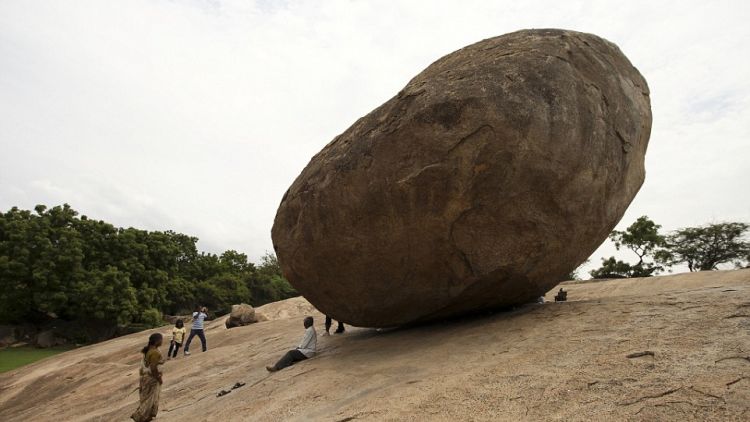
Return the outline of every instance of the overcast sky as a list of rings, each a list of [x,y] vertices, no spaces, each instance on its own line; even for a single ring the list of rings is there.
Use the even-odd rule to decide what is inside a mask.
[[[647,158],[645,184],[621,222],[623,228],[645,213],[667,229],[726,220],[750,221],[750,1],[434,1],[250,1],[190,0],[52,1],[0,0],[0,209],[68,203],[85,215],[117,224],[155,230],[170,229],[200,237],[199,249],[214,252],[237,248],[255,260],[271,247],[270,230],[281,196],[314,153],[364,115],[394,95],[415,75],[438,58],[475,41],[525,28],[557,27],[595,33],[617,43],[650,84],[654,122]],[[590,268],[615,251],[607,242],[594,254]]]

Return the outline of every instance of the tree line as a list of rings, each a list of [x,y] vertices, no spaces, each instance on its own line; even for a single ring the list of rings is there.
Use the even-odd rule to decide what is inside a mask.
[[[256,267],[245,254],[230,249],[219,255],[197,251],[198,238],[171,231],[149,231],[132,228],[120,228],[104,221],[89,219],[66,204],[50,208],[40,204],[32,211],[14,207],[0,216],[0,323],[42,323],[51,319],[94,322],[107,326],[154,326],[162,323],[162,314],[178,315],[188,313],[198,304],[206,305],[217,314],[228,313],[232,304],[244,302],[255,306],[295,296],[296,292],[282,275],[275,255],[267,253]]]
[[[230,249],[219,255],[197,251],[198,238],[171,231],[149,231],[132,228],[118,228],[107,222],[86,218],[66,204],[49,208],[40,204],[32,211],[14,207],[0,215],[0,323],[25,323],[40,324],[53,319],[80,321],[105,327],[124,326],[148,327],[161,324],[163,314],[177,315],[189,313],[197,303],[208,306],[216,315],[228,312],[232,304],[244,302],[257,306],[295,296],[296,292],[282,275],[275,254],[266,254],[257,266],[249,261],[246,255]],[[683,263],[692,271],[715,270],[722,264],[733,264],[738,267],[750,265],[750,242],[744,239],[750,225],[740,222],[720,223],[679,229],[667,234],[661,233],[660,226],[644,215],[623,231],[614,231],[609,235],[617,249],[628,249],[635,255],[636,262],[625,262],[614,257],[602,258],[602,266],[589,272],[593,278],[649,277]]]
[[[617,249],[627,249],[635,254],[637,262],[633,263],[618,260],[613,256],[602,260],[602,266],[589,272],[593,279],[615,278],[648,277],[658,274],[676,265],[685,264],[691,272],[715,270],[722,264],[729,264],[739,268],[750,265],[750,243],[745,236],[750,226],[741,222],[729,222],[709,224],[703,226],[682,228],[666,234],[660,232],[661,226],[653,221],[647,216],[642,216],[623,231],[612,231],[609,237]]]

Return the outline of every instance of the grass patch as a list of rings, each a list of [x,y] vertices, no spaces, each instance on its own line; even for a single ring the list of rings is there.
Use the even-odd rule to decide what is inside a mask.
[[[40,349],[26,346],[24,347],[10,348],[0,349],[0,373],[6,372],[14,369],[37,361],[72,349],[74,346],[62,347],[58,347],[46,349]]]

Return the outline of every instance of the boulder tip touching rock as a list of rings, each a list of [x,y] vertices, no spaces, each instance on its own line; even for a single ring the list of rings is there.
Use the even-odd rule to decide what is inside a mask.
[[[293,286],[323,313],[351,325],[377,327],[394,326],[535,301],[586,259],[615,227],[645,179],[644,162],[652,121],[647,83],[615,44],[594,35],[557,29],[522,30],[479,42],[441,58],[412,79],[396,96],[363,117],[314,156],[283,197],[271,233],[282,270]]]
[[[231,328],[248,325],[259,321],[256,315],[254,308],[250,305],[242,303],[237,305],[232,305],[230,314],[225,323],[226,328]]]

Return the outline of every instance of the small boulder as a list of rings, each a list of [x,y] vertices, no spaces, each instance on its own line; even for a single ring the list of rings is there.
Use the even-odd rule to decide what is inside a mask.
[[[9,346],[16,343],[15,330],[13,326],[5,325],[0,325],[0,348]]]
[[[17,342],[33,343],[40,330],[36,325],[28,323],[25,323],[15,326],[15,337]]]
[[[225,324],[227,328],[243,326],[258,322],[258,318],[256,316],[255,309],[250,305],[242,303],[244,304],[233,305],[230,315],[227,319]]]
[[[65,339],[59,337],[51,330],[46,330],[41,332],[40,332],[36,338],[35,344],[41,348],[49,348],[64,344],[66,343]]]

